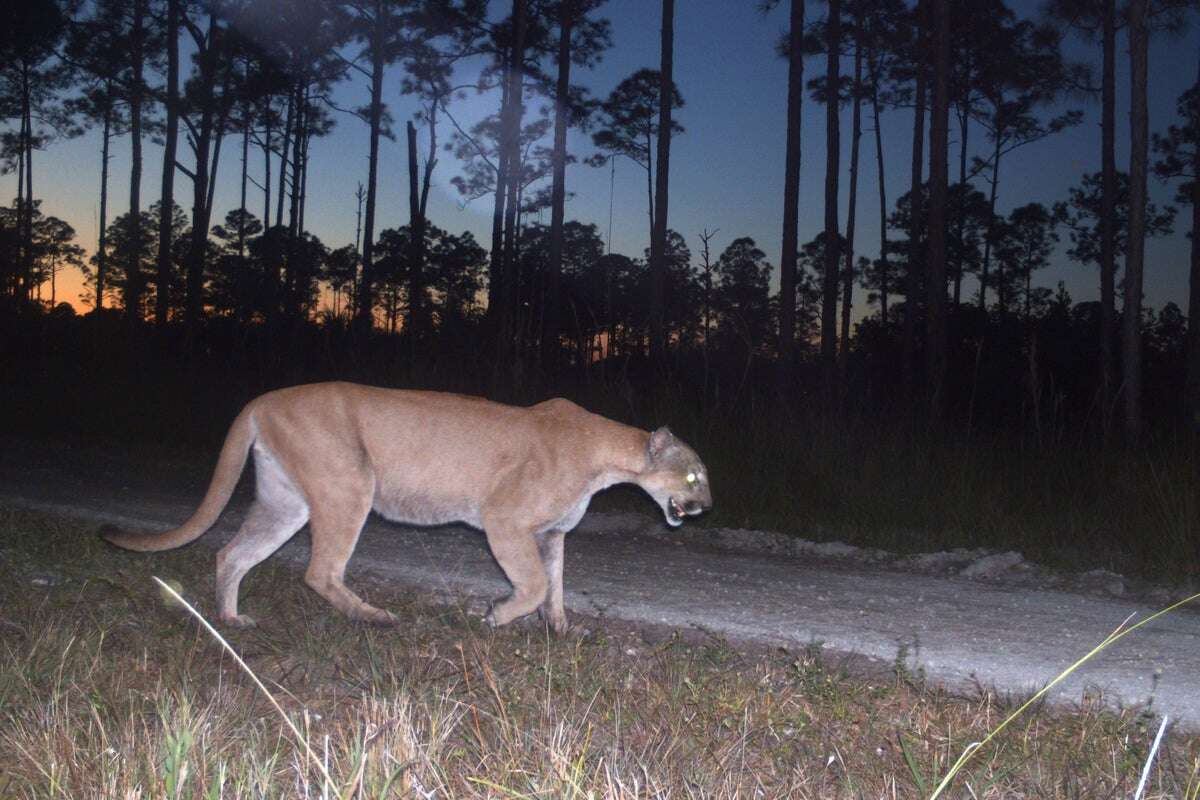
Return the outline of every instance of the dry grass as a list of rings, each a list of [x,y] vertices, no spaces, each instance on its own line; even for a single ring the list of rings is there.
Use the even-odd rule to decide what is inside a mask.
[[[551,639],[536,623],[491,633],[459,609],[437,607],[377,587],[371,594],[403,619],[396,629],[364,628],[337,616],[282,568],[268,563],[248,579],[246,603],[263,623],[259,630],[229,632],[231,643],[267,685],[333,777],[332,784],[233,660],[181,610],[164,602],[149,578],[152,573],[178,581],[203,610],[211,606],[211,551],[202,548],[142,557],[110,550],[78,524],[0,509],[0,797],[74,798],[411,797],[434,798],[905,798],[927,795],[966,745],[982,738],[1014,705],[983,691],[970,698],[952,697],[900,671],[868,678],[847,675],[812,652],[748,653],[716,640],[697,644],[612,631],[572,640]],[[1090,700],[1073,712],[1037,709],[1008,728],[962,772],[947,797],[1131,797],[1155,729],[1148,716],[1109,713]],[[1170,735],[1155,764],[1147,797],[1196,798],[1200,790],[1200,738]]]

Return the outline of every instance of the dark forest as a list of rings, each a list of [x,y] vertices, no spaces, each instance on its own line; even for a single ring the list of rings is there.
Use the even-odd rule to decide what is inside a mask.
[[[698,440],[727,474],[717,511],[730,521],[798,531],[814,524],[899,549],[1020,537],[1012,543],[1065,559],[1083,542],[1089,557],[1193,573],[1198,564],[1195,453],[1200,398],[1199,259],[1192,248],[1189,297],[1154,309],[1142,303],[1146,240],[1192,233],[1197,218],[1200,94],[1184,92],[1173,117],[1147,126],[1145,50],[1188,26],[1190,6],[1056,2],[1023,19],[1000,3],[832,4],[817,12],[792,2],[786,35],[771,43],[788,74],[786,151],[775,155],[783,171],[782,258],[777,270],[753,238],[732,236],[718,253],[707,231],[693,242],[670,226],[668,178],[672,140],[687,133],[671,115],[685,102],[672,79],[670,30],[664,30],[661,68],[636,70],[604,98],[573,82],[615,45],[601,3],[384,2],[116,0],[78,5],[50,0],[20,4],[3,46],[3,168],[17,176],[17,196],[0,213],[6,425],[31,434],[210,445],[242,402],[269,388],[326,378],[458,391],[523,404],[559,394],[642,426],[669,421]],[[1063,189],[1061,200],[996,210],[1009,154],[1080,124],[1082,112],[1055,104],[1063,98],[1100,115],[1100,170]],[[310,143],[338,125],[364,125],[365,160],[351,245],[331,248],[305,228]],[[571,174],[622,156],[644,168],[650,246],[643,254],[611,252],[597,224],[565,218]],[[103,165],[97,245],[81,242],[37,189],[60,140],[98,130]],[[464,200],[494,205],[490,241],[444,229],[426,214],[434,168],[452,159],[462,166],[452,182]],[[911,179],[901,186],[868,185],[858,177],[861,160],[884,160],[880,114],[912,128]],[[1082,303],[1037,278],[1061,244],[1070,259],[1094,268],[1101,299]],[[799,122],[803,107],[826,122],[824,182],[811,164],[801,186]],[[1115,150],[1115,60],[1131,58],[1128,152]],[[384,74],[396,74],[422,110],[401,126],[381,90]],[[494,114],[466,129],[454,114],[465,91],[495,95]],[[332,105],[333,86],[366,81],[371,102],[348,113]],[[408,183],[408,208],[380,210],[376,187],[384,178]],[[56,276],[71,269],[85,276],[80,311],[56,293]],[[108,174],[109,148],[120,138],[133,142],[131,175]],[[824,229],[809,242],[797,239],[800,194],[808,215],[824,205]],[[379,165],[381,136],[407,142],[408,164]],[[1178,190],[1172,206],[1150,202],[1146,185],[1160,179]],[[238,186],[236,208],[215,208],[217,176]],[[879,241],[855,239],[856,214],[877,216]],[[595,145],[589,152],[567,152],[567,129],[582,129]],[[1091,61],[1068,60],[1063,44],[1085,41]],[[161,164],[140,157],[141,140],[162,144]],[[533,98],[549,99],[553,114],[526,113]],[[161,174],[161,192],[143,191],[143,174]],[[137,211],[114,216],[109,192]],[[839,219],[839,193],[849,193],[849,218]]]

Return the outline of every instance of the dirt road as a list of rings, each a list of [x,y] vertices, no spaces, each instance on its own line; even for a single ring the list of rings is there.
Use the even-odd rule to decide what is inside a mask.
[[[674,537],[664,534],[648,500],[646,514],[589,514],[566,541],[565,596],[568,612],[642,625],[697,631],[747,642],[801,648],[816,644],[836,653],[851,653],[890,663],[903,656],[909,668],[955,689],[978,684],[1020,694],[1041,687],[1126,620],[1146,617],[1157,608],[1125,600],[994,583],[958,576],[938,576],[835,560],[730,552],[712,547],[713,536],[697,525]],[[60,458],[37,458],[24,451],[0,457],[0,503],[149,530],[170,528],[187,517],[203,494],[205,477],[164,488],[157,477],[127,464],[121,468],[81,470]],[[1099,690],[1111,705],[1147,703],[1187,728],[1200,731],[1200,612],[1186,608],[1149,624],[1100,655],[1053,691],[1058,702],[1078,702],[1083,691]],[[509,591],[507,582],[489,554],[482,534],[462,526],[419,531],[371,518],[349,567],[349,583],[365,576],[478,606]],[[236,529],[247,500],[242,491],[200,546],[217,544]],[[307,536],[303,532],[275,555],[302,564],[307,558]]]

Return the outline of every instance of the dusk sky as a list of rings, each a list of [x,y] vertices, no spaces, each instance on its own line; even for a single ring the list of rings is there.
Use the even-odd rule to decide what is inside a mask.
[[[780,247],[787,66],[773,49],[787,22],[785,7],[763,16],[753,0],[679,0],[675,13],[675,77],[686,105],[675,114],[687,131],[674,140],[671,157],[669,225],[684,235],[698,261],[701,230],[720,230],[712,241],[714,259],[734,238],[750,235],[778,269]],[[1002,162],[999,212],[1036,200],[1047,205],[1064,198],[1085,173],[1099,170],[1099,103],[1078,97],[1058,108],[1078,108],[1085,114],[1082,125],[1014,152]],[[335,113],[337,129],[312,143],[306,226],[332,248],[354,241],[357,184],[366,180],[368,129],[357,117]],[[99,188],[99,135],[93,131],[75,140],[55,143],[35,154],[35,190],[44,212],[67,219],[78,231],[78,244],[95,249]],[[573,79],[602,98],[635,69],[659,65],[659,5],[641,0],[612,0],[599,12],[612,21],[614,46],[593,72],[573,71]],[[1175,99],[1196,80],[1197,33],[1190,29],[1178,37],[1155,36],[1150,50],[1150,129],[1160,131],[1175,120]],[[612,251],[640,257],[649,242],[644,171],[632,162],[618,158],[612,202]],[[823,226],[825,108],[806,98],[803,114],[800,243],[808,242]],[[1171,238],[1147,242],[1146,302],[1155,309],[1171,299],[1186,307],[1187,217],[1181,217]],[[452,232],[470,230],[485,247],[490,240],[491,198],[464,207],[450,180],[459,168],[451,153],[442,153],[435,173],[429,213],[433,223]],[[568,169],[567,218],[596,224],[607,240],[610,202],[610,171],[577,164]],[[870,115],[864,110],[856,252],[875,258],[879,242],[877,182]],[[408,222],[406,155],[401,138],[382,143],[378,229]],[[888,203],[905,192],[909,183],[911,110],[890,110],[883,117]],[[1077,302],[1098,296],[1096,269],[1065,258],[1066,231],[1053,267],[1035,277],[1035,283],[1052,287],[1062,279]],[[214,224],[236,205],[240,143],[228,138],[223,148]],[[128,209],[128,138],[116,141],[110,176],[109,221]],[[1117,168],[1128,170],[1127,39],[1119,36]],[[465,127],[497,109],[497,96],[473,94],[452,104],[451,111]],[[385,94],[400,131],[417,107],[399,92],[401,69],[390,71]],[[159,197],[161,149],[147,142],[142,197],[147,206]],[[357,74],[334,92],[339,107],[350,108],[366,104],[367,83]],[[846,221],[850,110],[842,114],[841,228]],[[1071,37],[1066,54],[1076,60],[1098,63],[1099,48]],[[81,276],[69,269],[59,277],[59,299],[75,300],[80,292]],[[595,152],[588,134],[572,130],[568,146],[580,160]],[[1176,188],[1151,178],[1151,199],[1170,203]],[[16,196],[16,175],[0,176],[0,194]],[[181,174],[175,192],[189,212],[190,186]],[[806,62],[806,80],[824,71],[822,56]],[[1017,1],[1013,6],[1023,17],[1037,14],[1038,3]],[[988,146],[982,128],[972,129],[973,154]],[[825,14],[824,4],[810,3],[809,20]],[[261,195],[251,188],[250,210],[261,208]],[[261,175],[261,160],[251,155],[251,175]],[[443,142],[449,139],[450,124],[442,123],[437,134]],[[966,278],[964,298],[976,291],[973,278]],[[951,124],[951,150],[957,154],[957,128]],[[459,76],[468,83],[473,66],[464,66]],[[856,288],[858,315],[866,292]],[[181,142],[181,159],[186,166],[190,155]],[[975,186],[986,193],[987,183],[978,178]],[[957,165],[952,157],[951,179],[957,179]],[[419,131],[424,152],[427,132]]]

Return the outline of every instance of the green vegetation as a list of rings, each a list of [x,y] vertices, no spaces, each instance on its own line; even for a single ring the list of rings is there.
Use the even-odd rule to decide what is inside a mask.
[[[7,797],[316,797],[563,798],[736,797],[912,797],[928,793],[968,744],[982,739],[1017,702],[987,694],[955,698],[901,670],[852,675],[809,651],[743,653],[720,641],[692,642],[630,631],[602,630],[583,639],[555,640],[535,623],[492,634],[458,608],[434,607],[376,586],[369,593],[401,616],[396,629],[361,628],[334,614],[280,565],[269,562],[254,577],[255,604],[269,607],[256,631],[226,631],[232,644],[273,694],[333,777],[330,786],[260,691],[213,639],[155,588],[151,575],[175,581],[205,610],[211,593],[211,551],[201,547],[149,558],[109,549],[78,524],[2,509],[0,520],[0,795]],[[955,791],[974,798],[1131,796],[1156,728],[1150,716],[1102,711],[1088,699],[1077,711],[1035,708],[997,736],[956,778]],[[1170,734],[1155,762],[1147,798],[1194,797],[1200,790],[1200,738]]]

